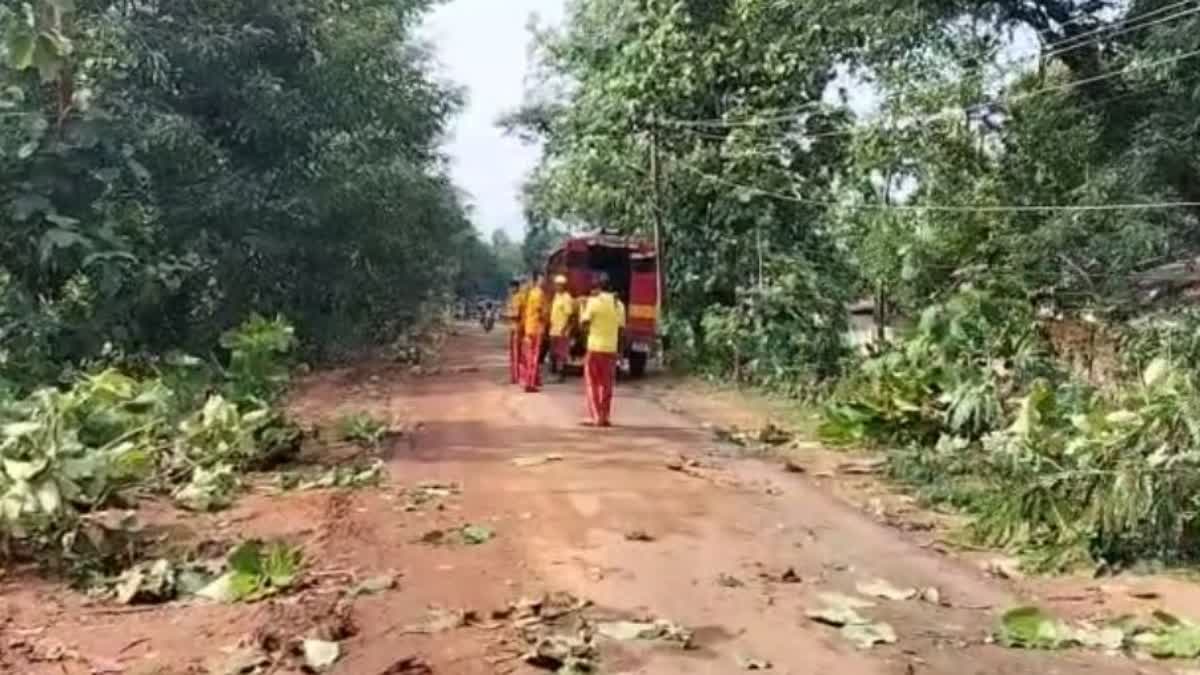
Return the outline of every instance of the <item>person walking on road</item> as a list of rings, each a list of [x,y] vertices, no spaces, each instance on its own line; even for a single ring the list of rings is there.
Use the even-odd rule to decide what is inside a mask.
[[[606,427],[611,425],[610,419],[621,331],[625,325],[625,309],[622,302],[612,293],[608,275],[599,273],[581,316],[581,323],[587,336],[587,351],[584,365],[586,402],[590,419],[584,422],[585,425]]]
[[[570,323],[576,307],[576,302],[566,287],[567,281],[566,276],[559,275],[554,278],[556,290],[550,310],[551,370],[557,374],[557,380],[561,383],[565,378],[565,366],[569,359],[570,343]]]
[[[525,297],[522,315],[523,345],[523,375],[520,381],[527,393],[537,392],[541,386],[541,350],[546,329],[549,308],[543,288],[543,277],[541,273],[534,273],[532,284]]]
[[[505,318],[509,325],[509,344],[510,378],[512,384],[517,384],[521,376],[522,350],[522,315],[525,299],[525,293],[518,278],[513,278],[509,284],[509,296],[505,314]]]

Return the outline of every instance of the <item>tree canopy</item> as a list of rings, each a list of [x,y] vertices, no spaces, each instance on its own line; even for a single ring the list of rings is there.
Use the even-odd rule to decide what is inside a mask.
[[[491,251],[476,236],[438,148],[448,121],[461,104],[459,91],[434,76],[427,50],[414,33],[430,0],[368,0],[349,4],[315,0],[216,0],[192,3],[95,0],[33,0],[0,6],[0,30],[6,37],[0,73],[0,373],[12,378],[47,377],[49,373],[21,372],[89,358],[108,348],[127,351],[200,348],[253,311],[287,314],[296,324],[305,344],[319,354],[386,339],[409,324],[426,302],[454,288],[463,269],[474,269]]]
[[[856,0],[767,2],[763,0],[572,0],[563,28],[537,32],[540,80],[523,108],[505,119],[510,128],[544,143],[543,159],[527,186],[527,207],[541,219],[649,233],[655,208],[664,218],[670,327],[705,360],[765,378],[826,373],[838,350],[819,334],[843,330],[842,305],[869,293],[882,305],[915,312],[966,282],[988,284],[1065,308],[1118,308],[1132,272],[1196,250],[1198,170],[1194,111],[1200,91],[1193,74],[1200,15],[1188,2],[1083,0],[887,2],[868,11]]]

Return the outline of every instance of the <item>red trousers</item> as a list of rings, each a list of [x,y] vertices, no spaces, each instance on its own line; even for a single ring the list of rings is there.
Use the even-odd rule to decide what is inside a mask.
[[[523,336],[523,350],[521,383],[527,391],[537,390],[542,386],[540,356],[543,339],[543,331],[538,331],[532,334]]]
[[[509,345],[510,376],[512,384],[517,384],[520,379],[522,371],[522,335],[520,330],[516,328],[510,328]]]
[[[569,360],[570,338],[565,335],[560,336],[551,336],[551,354],[559,368]]]
[[[593,422],[602,426],[609,426],[617,360],[617,355],[613,353],[595,352],[589,351],[585,357],[584,367],[586,400],[589,414]]]

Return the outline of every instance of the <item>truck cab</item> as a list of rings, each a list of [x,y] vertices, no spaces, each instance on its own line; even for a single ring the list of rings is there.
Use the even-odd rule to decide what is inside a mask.
[[[640,239],[602,231],[598,233],[571,236],[547,258],[546,277],[551,280],[558,275],[566,276],[568,290],[575,299],[586,298],[591,292],[596,272],[606,272],[617,296],[625,306],[627,315],[622,347],[622,359],[630,374],[635,377],[642,376],[656,343],[658,316],[658,258],[653,244]],[[581,365],[586,349],[586,340],[579,330],[574,330],[571,351],[571,365]]]

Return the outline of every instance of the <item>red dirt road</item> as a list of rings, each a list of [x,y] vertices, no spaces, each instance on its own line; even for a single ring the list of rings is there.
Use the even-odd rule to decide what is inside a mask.
[[[78,661],[22,664],[19,673],[86,673],[83,663],[118,663],[128,672],[200,672],[221,650],[257,632],[307,630],[328,612],[329,599],[346,587],[341,574],[363,578],[390,570],[401,574],[398,589],[354,601],[355,636],[345,639],[335,674],[384,675],[400,657],[421,656],[439,674],[542,672],[511,658],[512,640],[492,626],[470,626],[424,636],[404,629],[424,616],[429,606],[489,612],[523,596],[566,590],[614,616],[663,618],[693,630],[698,648],[687,652],[667,644],[601,642],[600,673],[727,674],[744,671],[739,657],[769,661],[776,673],[849,675],[1073,673],[1096,675],[1167,672],[1158,665],[1079,651],[1032,653],[991,646],[984,641],[1000,610],[1019,604],[1011,589],[967,563],[923,547],[915,537],[877,523],[803,475],[783,473],[775,463],[737,458],[717,447],[698,421],[664,409],[656,383],[618,386],[612,430],[580,428],[584,406],[577,378],[530,396],[506,384],[502,335],[471,332],[449,340],[443,374],[418,378],[362,368],[318,374],[298,388],[295,407],[302,415],[329,417],[341,410],[366,409],[424,423],[412,442],[398,442],[388,458],[389,481],[382,489],[247,496],[231,512],[188,523],[197,534],[280,536],[303,542],[318,584],[298,596],[252,606],[171,606],[130,614],[110,614],[44,582],[10,581],[0,588],[0,626],[59,641],[82,656]],[[902,587],[937,587],[945,607],[917,600],[885,601],[861,613],[893,625],[899,641],[861,652],[831,629],[804,617],[823,592],[853,593],[855,583],[878,577]],[[444,509],[405,510],[398,487],[429,480],[461,484],[462,494],[444,499]],[[417,540],[431,529],[456,527],[479,522],[495,529],[495,539],[476,546],[421,544]],[[562,455],[561,461],[518,467],[514,458],[548,454]],[[700,462],[681,471],[666,466],[682,454]],[[799,584],[772,580],[789,567],[801,577]],[[629,541],[625,535],[638,529],[654,541]]]

